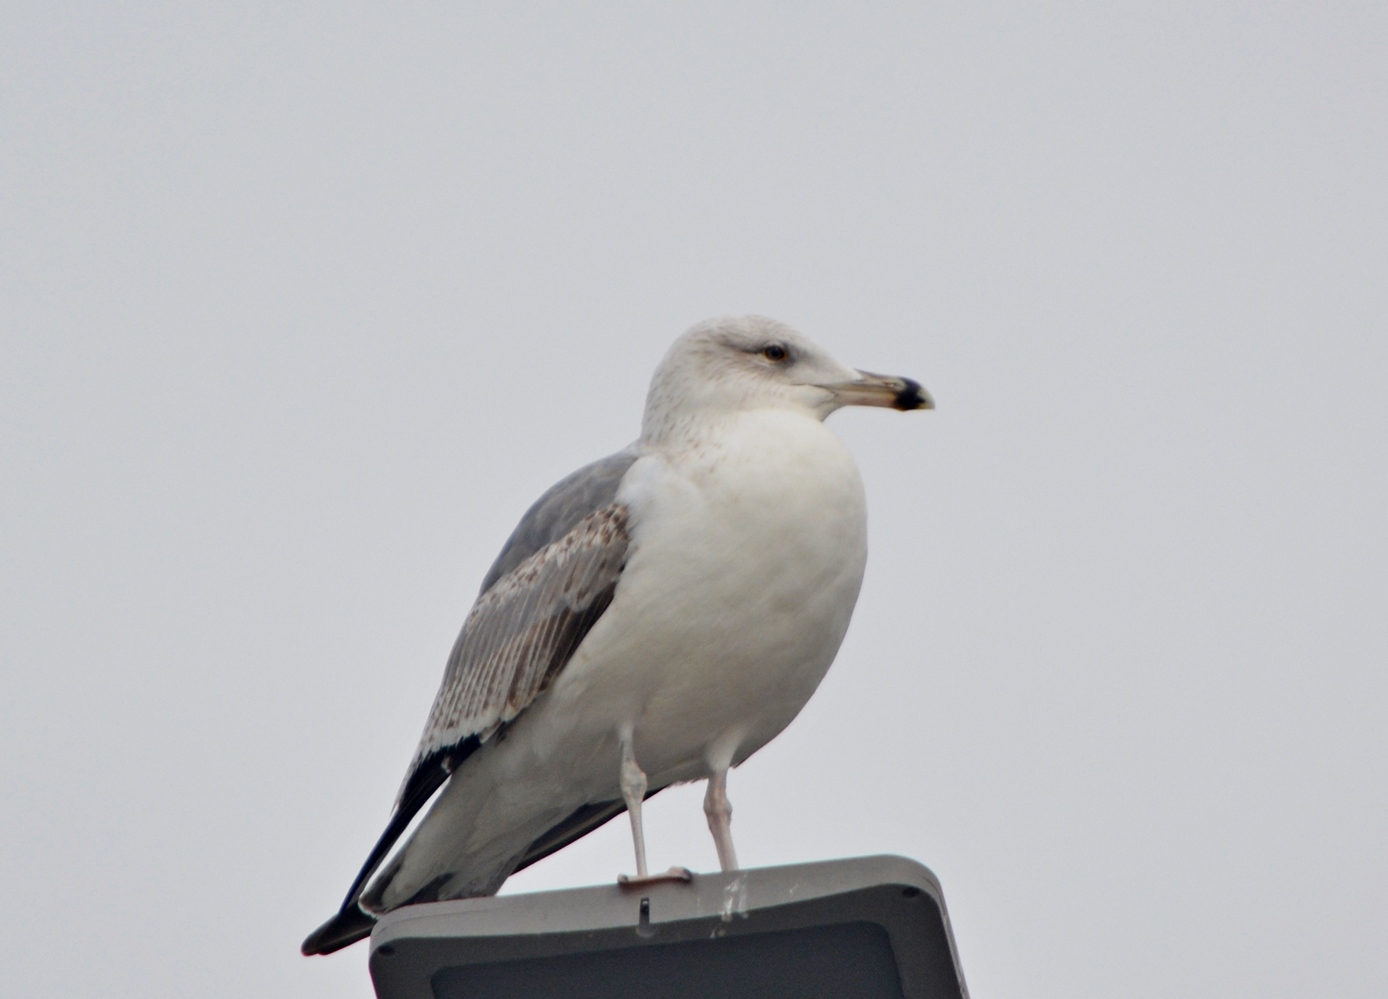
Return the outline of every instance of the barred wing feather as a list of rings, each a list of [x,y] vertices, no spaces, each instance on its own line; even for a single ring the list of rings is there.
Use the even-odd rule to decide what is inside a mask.
[[[628,510],[614,501],[587,515],[559,539],[537,550],[492,584],[477,600],[454,646],[420,744],[398,796],[393,816],[346,895],[341,912],[354,912],[365,885],[410,822],[463,761],[510,722],[545,691],[610,604],[626,558],[629,541]]]
[[[615,502],[589,515],[561,539],[539,550],[488,589],[475,604],[450,655],[442,685],[432,708],[412,770],[429,757],[473,737],[484,743],[525,709],[549,685],[611,601],[626,557],[629,537],[626,508]]]

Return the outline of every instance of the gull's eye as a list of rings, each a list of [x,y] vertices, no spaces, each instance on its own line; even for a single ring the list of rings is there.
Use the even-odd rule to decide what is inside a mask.
[[[789,358],[789,353],[784,345],[777,343],[770,343],[763,347],[761,351],[762,356],[768,360],[777,363],[785,362]]]

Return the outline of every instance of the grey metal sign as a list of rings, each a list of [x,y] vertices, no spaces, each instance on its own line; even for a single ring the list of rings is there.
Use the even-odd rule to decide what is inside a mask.
[[[968,999],[939,882],[926,867],[902,857],[880,856],[693,876],[691,880],[628,886],[613,885],[510,896],[470,899],[406,907],[383,916],[371,937],[370,969],[380,999],[617,999],[700,999]]]

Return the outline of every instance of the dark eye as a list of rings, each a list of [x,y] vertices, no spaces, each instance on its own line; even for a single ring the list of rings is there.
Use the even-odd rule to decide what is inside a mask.
[[[778,343],[772,343],[764,346],[761,352],[762,356],[770,361],[779,363],[786,361],[789,355],[786,347]]]

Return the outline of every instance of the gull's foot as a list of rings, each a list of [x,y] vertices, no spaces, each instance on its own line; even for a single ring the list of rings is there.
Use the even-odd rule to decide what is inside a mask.
[[[666,872],[642,876],[631,876],[624,874],[618,874],[618,885],[624,887],[638,887],[658,883],[670,882],[689,883],[693,878],[693,874],[688,868],[677,866],[671,866]]]

